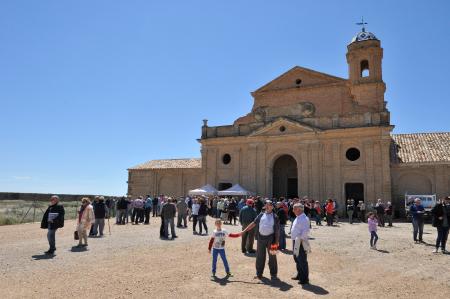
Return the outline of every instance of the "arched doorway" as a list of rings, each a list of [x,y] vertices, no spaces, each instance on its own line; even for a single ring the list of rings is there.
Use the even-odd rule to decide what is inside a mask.
[[[281,197],[281,196],[289,198],[298,197],[298,179],[297,162],[292,156],[288,155],[283,155],[278,158],[274,163],[273,170],[273,196],[276,197]]]

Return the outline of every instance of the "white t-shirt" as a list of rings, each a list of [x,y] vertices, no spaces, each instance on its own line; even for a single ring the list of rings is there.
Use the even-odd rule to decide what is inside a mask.
[[[273,213],[267,214],[269,213],[263,213],[265,214],[261,217],[259,225],[259,233],[264,236],[268,236],[274,233],[274,218]]]
[[[214,240],[212,248],[217,249],[223,249],[225,245],[225,239],[228,235],[229,233],[225,230],[223,229],[219,231],[215,230],[214,229],[212,236],[214,239]]]
[[[200,206],[200,204],[195,203],[193,204],[192,205],[192,215],[198,215]]]

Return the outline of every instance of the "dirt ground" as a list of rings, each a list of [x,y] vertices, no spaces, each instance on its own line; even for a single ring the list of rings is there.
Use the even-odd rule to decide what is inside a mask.
[[[77,244],[73,240],[74,220],[66,221],[65,227],[57,232],[57,255],[50,259],[42,253],[47,250],[46,231],[40,229],[37,223],[6,226],[0,227],[0,282],[1,298],[129,298],[153,297],[158,298],[190,298],[194,297],[223,298],[227,297],[270,298],[292,296],[312,297],[321,296],[336,298],[406,298],[450,298],[450,255],[432,253],[436,233],[433,227],[426,225],[424,239],[426,244],[413,244],[410,223],[395,223],[393,228],[380,228],[379,235],[378,251],[369,250],[367,225],[340,223],[335,227],[317,227],[313,224],[311,244],[313,251],[309,256],[310,278],[311,285],[303,288],[291,279],[295,272],[295,265],[290,253],[278,253],[279,282],[271,282],[269,278],[260,281],[255,279],[255,256],[245,256],[240,251],[240,239],[227,239],[227,255],[234,277],[226,279],[220,259],[218,265],[218,280],[210,279],[211,257],[206,250],[209,237],[192,235],[192,228],[176,230],[180,237],[173,241],[159,240],[159,218],[152,218],[149,226],[139,225],[111,226],[112,235],[107,234],[104,238],[89,239],[89,250],[81,251],[71,248]],[[225,225],[229,232],[239,231],[239,226]],[[208,223],[211,231],[214,222],[209,218]],[[265,275],[270,277],[266,266]]]

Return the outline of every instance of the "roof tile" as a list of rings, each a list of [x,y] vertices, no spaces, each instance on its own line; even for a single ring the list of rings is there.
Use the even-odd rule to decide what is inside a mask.
[[[184,169],[197,168],[201,168],[201,158],[188,158],[186,159],[170,159],[154,160],[148,161],[142,164],[129,168],[129,170],[133,170],[156,169]]]
[[[424,133],[402,134],[392,134],[393,141],[391,145],[391,161],[394,163],[425,163],[446,162],[450,162],[450,132],[444,132],[440,133]]]

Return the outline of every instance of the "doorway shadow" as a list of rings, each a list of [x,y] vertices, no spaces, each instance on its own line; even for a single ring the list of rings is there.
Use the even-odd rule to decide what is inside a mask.
[[[34,260],[45,260],[52,259],[57,255],[53,254],[42,254],[38,255],[33,255],[32,258]]]
[[[303,285],[302,288],[304,290],[315,294],[316,295],[326,295],[330,293],[325,289],[319,286],[311,284],[305,284],[307,285]]]

